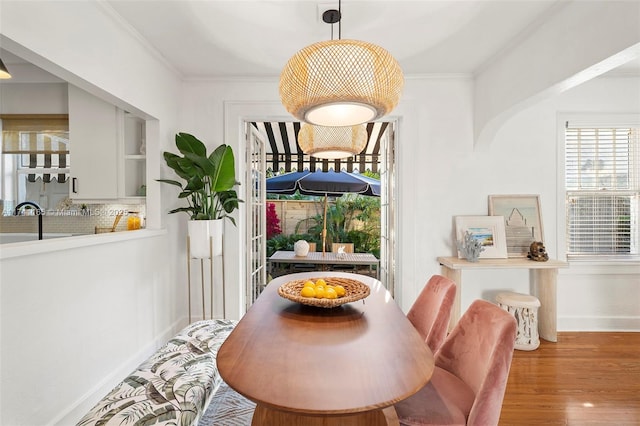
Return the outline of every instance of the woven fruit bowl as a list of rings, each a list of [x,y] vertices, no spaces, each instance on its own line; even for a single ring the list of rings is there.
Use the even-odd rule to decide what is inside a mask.
[[[341,285],[345,290],[345,295],[335,299],[304,297],[299,295],[305,283],[308,279],[290,281],[281,285],[278,289],[278,294],[282,297],[292,301],[307,305],[326,308],[331,308],[366,298],[370,293],[370,288],[362,282],[348,278],[336,277],[321,277],[329,285]],[[310,278],[310,280],[315,282],[318,278]]]

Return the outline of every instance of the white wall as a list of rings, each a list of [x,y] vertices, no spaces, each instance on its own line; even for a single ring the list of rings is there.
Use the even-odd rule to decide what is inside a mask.
[[[527,150],[527,154],[514,164],[513,171],[521,170],[530,162],[540,166],[538,170],[533,170],[530,163],[531,176],[539,176],[543,179],[542,204],[543,224],[547,248],[564,260],[564,193],[557,188],[563,188],[558,172],[558,167],[564,167],[559,154],[563,145],[558,136],[564,126],[563,116],[568,114],[588,116],[626,114],[635,115],[636,121],[640,121],[640,77],[600,77],[530,108],[513,117],[497,134],[493,148],[506,150],[514,144]],[[575,260],[570,262],[570,268],[559,270],[558,289],[558,326],[560,330],[640,330],[640,289],[637,284],[640,280],[640,264],[615,262],[609,264]],[[504,194],[512,189],[512,185],[505,185]],[[536,155],[538,149],[543,151]]]
[[[563,92],[614,68],[639,55],[640,49],[640,3],[632,1],[566,1],[557,3],[553,13],[536,26],[530,28],[519,36],[508,49],[504,50],[481,68],[476,76],[475,95],[475,120],[476,144],[482,145],[492,142],[497,130],[516,112],[533,105],[546,97]]]
[[[20,114],[24,113],[37,114],[68,114],[67,89],[67,83],[39,83],[35,84],[27,83],[4,83],[0,85],[0,113],[5,114]]]
[[[175,319],[181,316],[176,302],[179,290],[158,265],[170,263],[169,252],[156,249],[167,245],[166,235],[140,239],[88,246],[2,260],[0,304],[1,317],[2,399],[0,423],[4,425],[73,424],[90,408],[96,397],[101,397],[176,331]]]
[[[0,23],[2,47],[69,82],[149,120],[153,138],[148,139],[147,190],[147,223],[150,228],[168,227],[168,233],[151,233],[146,237],[0,260],[0,425],[75,424],[91,406],[154,350],[186,323],[186,306],[181,251],[177,245],[180,222],[164,214],[175,198],[173,193],[162,205],[160,185],[153,180],[160,176],[160,150],[168,148],[176,131],[180,78],[111,15],[100,2],[2,1]]]
[[[515,115],[500,128],[488,147],[481,149],[472,146],[468,101],[453,101],[455,91],[440,82],[441,93],[431,90],[422,94],[422,103],[416,98],[416,106],[422,104],[417,135],[410,129],[411,139],[406,139],[407,133],[402,127],[399,141],[401,158],[400,169],[402,191],[399,210],[408,226],[400,231],[399,240],[401,245],[400,268],[401,297],[403,309],[407,310],[427,278],[440,270],[435,260],[437,256],[454,255],[452,215],[487,215],[487,196],[491,194],[540,194],[546,247],[552,257],[565,260],[565,252],[558,252],[559,240],[565,237],[558,233],[558,222],[564,220],[564,205],[558,202],[558,168],[564,167],[556,161],[560,142],[557,138],[558,112],[619,112],[640,114],[640,78],[620,78],[598,78],[529,108]],[[596,267],[572,261],[569,268],[560,270],[558,281],[558,330],[640,330],[640,267],[637,263],[625,266],[618,264]],[[492,298],[497,290],[529,291],[529,271],[502,271],[464,271],[463,310],[476,298]],[[432,80],[419,83],[423,89],[435,84]],[[408,185],[418,178],[428,183]]]

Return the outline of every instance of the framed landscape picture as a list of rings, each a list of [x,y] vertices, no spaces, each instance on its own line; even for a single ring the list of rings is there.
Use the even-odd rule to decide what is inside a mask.
[[[497,216],[455,216],[456,236],[456,241],[460,241],[464,239],[465,233],[468,232],[475,239],[480,241],[484,250],[480,253],[479,258],[507,258],[508,256],[506,245],[504,222],[504,218]],[[464,258],[464,256],[458,251],[458,258]]]
[[[531,243],[535,241],[544,242],[539,195],[489,195],[488,204],[488,215],[503,216],[505,223],[506,240],[508,257],[526,257],[529,251]]]

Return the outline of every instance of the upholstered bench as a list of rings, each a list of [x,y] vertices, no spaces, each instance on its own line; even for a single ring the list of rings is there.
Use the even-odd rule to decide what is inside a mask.
[[[222,381],[217,369],[216,360],[217,353],[221,345],[236,325],[237,321],[222,319],[197,321],[185,328],[144,362],[92,408],[79,422],[77,426],[94,425],[153,424],[158,425],[196,425],[206,409]]]

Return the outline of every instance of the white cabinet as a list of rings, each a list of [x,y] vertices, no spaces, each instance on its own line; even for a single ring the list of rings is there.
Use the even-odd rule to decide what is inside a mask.
[[[137,201],[143,201],[146,191],[146,128],[144,120],[128,113],[124,113],[123,127],[122,150],[123,155],[121,163],[123,166],[123,171],[120,175],[120,197]]]
[[[101,200],[118,198],[118,174],[119,170],[118,141],[119,134],[117,112],[116,107],[72,85],[68,85],[69,120],[70,160],[70,198],[74,200]]]
[[[146,157],[145,152],[146,130],[145,121],[122,110],[74,86],[69,85],[69,128],[70,150],[70,198],[75,201],[100,202],[107,200],[116,200],[121,203],[143,203],[145,199],[146,186]]]

